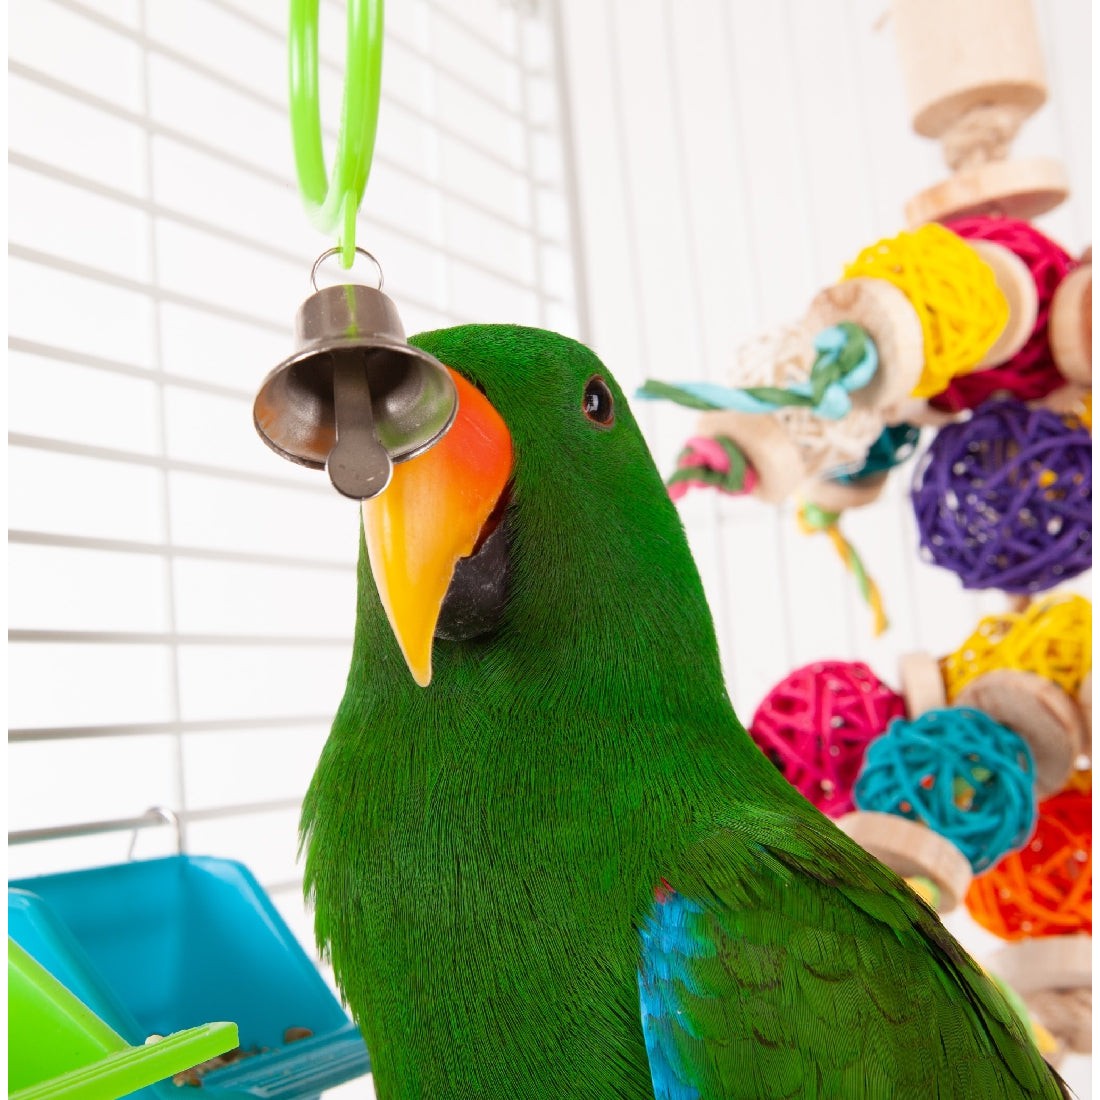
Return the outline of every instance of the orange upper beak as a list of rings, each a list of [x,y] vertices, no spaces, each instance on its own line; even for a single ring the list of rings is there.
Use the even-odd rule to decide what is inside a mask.
[[[513,456],[511,437],[503,420],[479,389],[448,368],[458,391],[458,411],[452,427],[438,443],[422,455],[395,466],[391,483],[384,492],[363,502],[363,521],[369,561],[381,601],[413,678],[421,686],[429,685],[432,673],[432,643],[440,611],[458,561],[473,552],[481,534],[502,495],[511,475]]]

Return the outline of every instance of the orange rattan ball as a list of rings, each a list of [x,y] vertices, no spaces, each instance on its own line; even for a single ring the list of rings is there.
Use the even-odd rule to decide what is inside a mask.
[[[1041,803],[1035,832],[1026,847],[1001,859],[992,869],[974,879],[966,897],[966,905],[973,918],[986,929],[1007,940],[1076,933],[1091,933],[1092,879],[1091,792],[1067,789]]]

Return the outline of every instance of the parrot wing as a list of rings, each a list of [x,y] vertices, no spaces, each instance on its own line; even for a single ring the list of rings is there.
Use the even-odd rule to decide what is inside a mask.
[[[798,821],[755,808],[752,819],[718,830],[688,851],[677,872],[656,886],[654,905],[641,930],[640,999],[644,1035],[657,1100],[691,1100],[715,1097],[884,1098],[1063,1097],[1067,1094],[998,989],[945,930],[932,911],[893,874],[823,819]]]

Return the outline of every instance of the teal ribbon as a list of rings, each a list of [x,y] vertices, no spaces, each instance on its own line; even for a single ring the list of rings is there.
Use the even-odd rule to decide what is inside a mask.
[[[648,379],[636,393],[640,398],[669,400],[686,407],[707,411],[728,410],[749,413],[772,413],[784,407],[807,407],[823,419],[837,420],[851,411],[851,393],[867,385],[878,369],[877,349],[867,332],[856,324],[845,321],[824,330],[815,336],[814,345],[817,355],[808,379],[785,388],[764,386],[732,388],[704,382],[675,385]]]
[[[920,427],[905,423],[887,426],[871,446],[865,458],[858,462],[832,470],[826,475],[829,480],[844,484],[851,484],[885,471],[889,471],[909,458],[915,451],[920,439]]]

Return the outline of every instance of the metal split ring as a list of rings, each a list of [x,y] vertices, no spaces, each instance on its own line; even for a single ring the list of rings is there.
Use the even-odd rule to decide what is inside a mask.
[[[342,253],[342,247],[332,247],[321,254],[313,264],[310,275],[310,280],[314,291],[319,291],[316,281],[316,274],[321,264],[328,258]],[[378,271],[378,284],[376,289],[381,291],[384,284],[384,276],[382,266],[375,256],[367,250],[359,246],[355,246],[354,252],[366,257],[373,262]]]

